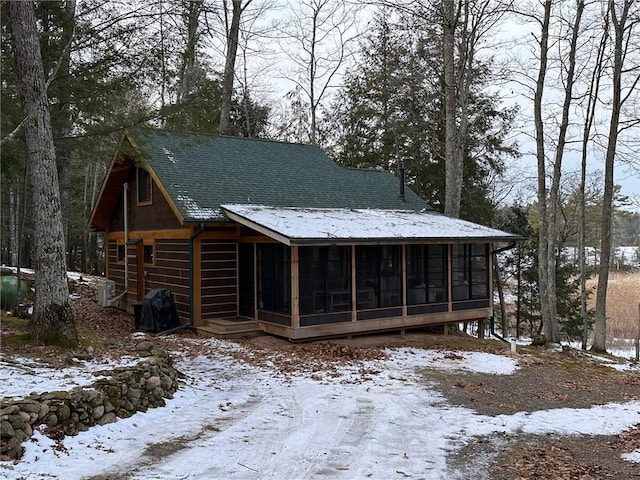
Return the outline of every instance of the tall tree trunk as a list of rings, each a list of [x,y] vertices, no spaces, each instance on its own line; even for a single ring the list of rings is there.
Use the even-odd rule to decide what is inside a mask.
[[[538,188],[537,194],[540,213],[540,218],[538,250],[539,288],[541,317],[546,337],[550,339],[552,335],[551,326],[551,315],[548,277],[548,245],[547,241],[548,233],[547,190],[546,189],[546,164],[544,140],[544,125],[542,115],[542,104],[548,57],[548,44],[551,4],[552,0],[545,0],[540,40],[540,62],[534,98],[534,117],[536,136],[536,145]]]
[[[179,85],[177,95],[177,103],[183,102],[186,97],[194,90],[195,84],[196,48],[198,41],[198,31],[200,14],[201,14],[204,0],[191,0],[188,2],[187,19],[187,42],[180,69]]]
[[[91,164],[87,163],[85,166],[84,171],[83,206],[83,218],[85,225],[88,224],[90,214],[88,197],[89,199],[89,187],[91,180]],[[90,229],[86,228],[83,233],[83,243],[81,265],[81,271],[89,273],[89,241],[91,233],[92,233]]]
[[[230,115],[233,91],[233,86],[235,71],[235,64],[237,52],[240,24],[240,20],[243,9],[242,4],[242,0],[232,0],[233,7],[231,24],[227,29],[226,35],[227,39],[225,65],[222,89],[222,98],[220,115],[219,130],[219,135],[229,135],[231,132],[231,124]],[[244,5],[246,6],[251,0]],[[225,11],[226,9],[226,1],[225,3]]]
[[[611,22],[614,32],[614,53],[612,71],[612,89],[613,95],[607,147],[605,159],[605,172],[602,217],[602,227],[600,261],[598,271],[598,282],[596,294],[596,309],[594,331],[594,341],[591,349],[598,352],[606,352],[606,309],[608,278],[612,245],[612,219],[614,188],[614,163],[616,151],[622,102],[622,76],[624,59],[628,42],[627,35],[631,35],[631,29],[628,28],[627,21],[629,10],[634,0],[624,0],[619,17],[614,0],[609,0],[608,5]]]
[[[561,200],[559,194],[562,170],[562,164],[566,142],[567,131],[569,124],[569,117],[570,109],[573,99],[573,86],[575,82],[575,69],[577,45],[579,29],[584,8],[584,0],[578,0],[576,6],[576,12],[573,24],[568,60],[567,76],[564,80],[564,96],[561,120],[557,140],[553,166],[552,184],[549,197],[548,210],[549,217],[546,241],[548,245],[546,251],[549,321],[544,329],[548,340],[555,343],[559,341],[559,326],[557,316],[557,269],[559,241],[557,218]]]
[[[29,175],[33,195],[34,239],[33,257],[35,262],[36,276],[35,281],[36,297],[31,327],[32,335],[36,341],[66,347],[75,347],[78,341],[75,319],[70,305],[65,266],[65,249],[55,152],[50,122],[49,105],[46,93],[44,72],[34,10],[33,1],[8,2],[9,18],[13,36],[15,63],[24,115],[28,118],[25,128],[25,136],[27,147],[27,160],[30,164]]]
[[[310,129],[309,138],[312,145],[317,144],[317,136],[316,115],[317,111],[315,87],[316,73],[316,60],[317,26],[318,15],[323,4],[319,4],[313,12],[312,21],[312,25],[309,57],[309,88],[310,110]]]
[[[59,66],[55,74],[57,78],[55,92],[58,99],[57,106],[54,118],[58,118],[56,131],[54,137],[59,139],[56,145],[56,155],[61,203],[64,236],[66,245],[70,243],[69,235],[70,215],[70,188],[71,146],[65,138],[71,135],[73,127],[73,121],[71,111],[70,62],[70,48],[64,48],[62,56],[58,61]],[[64,47],[70,43],[73,37],[75,29],[75,20],[76,0],[67,0],[65,6],[65,16],[62,33],[61,44]],[[72,262],[70,254],[67,261]]]
[[[582,349],[586,351],[588,340],[588,326],[587,291],[586,282],[587,278],[586,265],[586,183],[588,147],[590,140],[592,126],[594,121],[600,82],[602,74],[604,50],[609,34],[609,20],[605,17],[603,33],[598,48],[595,67],[592,73],[588,96],[587,109],[583,131],[581,159],[581,175],[579,191],[579,246],[578,250],[579,260],[580,290],[580,310],[582,322]]]
[[[457,102],[460,112],[459,127],[456,127],[455,116],[455,104],[454,108],[454,123],[455,145],[453,155],[453,163],[456,167],[453,183],[455,191],[451,193],[452,202],[457,202],[451,206],[453,212],[458,211],[455,216],[459,216],[462,193],[462,187],[464,179],[464,157],[467,147],[467,138],[469,122],[469,102],[472,77],[471,73],[475,57],[476,31],[469,28],[472,22],[468,1],[464,1],[462,17],[464,22],[461,31],[461,36],[459,58],[459,65],[457,71],[456,91]]]
[[[456,140],[457,136],[456,115],[456,84],[454,64],[454,39],[456,24],[455,0],[443,0],[442,7],[443,49],[444,77],[445,117],[445,203],[444,214],[454,217],[459,217],[460,204],[462,185],[462,166],[459,161],[460,157],[456,156]]]

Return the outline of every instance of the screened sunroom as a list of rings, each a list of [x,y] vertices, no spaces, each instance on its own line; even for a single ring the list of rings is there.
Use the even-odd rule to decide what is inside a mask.
[[[243,285],[253,284],[255,288],[253,318],[262,321],[264,330],[294,338],[336,335],[379,330],[411,328],[427,325],[482,319],[489,315],[491,306],[491,251],[495,243],[511,241],[516,238],[506,233],[432,213],[419,213],[406,211],[302,209],[288,209],[260,206],[235,205],[222,207],[230,218],[271,240],[253,244],[255,263],[253,282],[240,279]]]

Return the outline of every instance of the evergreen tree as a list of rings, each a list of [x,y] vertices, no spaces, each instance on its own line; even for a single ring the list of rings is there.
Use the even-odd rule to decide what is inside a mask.
[[[414,18],[400,17],[395,23],[388,11],[380,11],[374,18],[370,32],[362,43],[360,54],[361,60],[346,77],[346,85],[336,106],[336,124],[337,137],[334,153],[342,165],[395,170],[400,160],[405,164],[408,184],[441,212],[444,207],[444,90],[440,65],[432,60],[440,57],[441,41],[434,28],[420,23]],[[489,223],[494,208],[488,198],[488,179],[502,171],[505,156],[516,155],[515,146],[507,143],[507,134],[515,113],[514,109],[498,109],[499,98],[484,91],[490,76],[489,65],[478,63],[473,73],[474,80],[469,102],[471,112],[466,149],[464,156],[464,177],[461,218]]]

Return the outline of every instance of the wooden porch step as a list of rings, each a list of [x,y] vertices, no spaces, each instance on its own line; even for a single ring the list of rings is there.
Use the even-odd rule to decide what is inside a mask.
[[[222,318],[215,318],[213,319],[206,319],[203,326],[197,327],[198,331],[206,335],[212,335],[218,337],[227,338],[245,336],[252,336],[264,333],[262,329],[257,321],[252,319],[240,320],[230,320]]]

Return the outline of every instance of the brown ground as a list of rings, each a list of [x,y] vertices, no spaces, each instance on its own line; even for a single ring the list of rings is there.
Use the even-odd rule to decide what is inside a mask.
[[[429,369],[423,371],[424,380],[442,393],[451,404],[464,406],[486,415],[511,414],[516,412],[568,407],[581,408],[612,402],[622,402],[640,399],[640,376],[639,372],[621,372],[605,367],[583,352],[572,350],[561,352],[541,347],[522,347],[516,357],[521,368],[513,375],[496,375],[440,371]],[[589,479],[604,478],[623,479],[640,478],[640,466],[636,463],[622,461],[619,454],[640,448],[640,424],[618,436],[571,436],[494,435],[488,438],[479,438],[448,459],[451,467],[463,477],[466,470],[476,478],[509,479]],[[398,346],[446,350],[470,350],[509,354],[509,345],[494,341],[482,341],[460,334],[439,335],[414,330],[403,336],[393,333],[297,344],[270,336],[263,336],[236,340],[248,347],[248,353],[238,353],[239,360],[260,364],[270,360],[285,376],[301,369],[310,371],[337,369],[342,363],[381,358],[387,355],[383,348]],[[58,366],[72,363],[74,357],[115,357],[130,351],[134,329],[132,316],[114,309],[102,309],[95,300],[95,289],[80,283],[75,286],[75,297],[72,302],[79,326],[82,346],[74,352],[63,352],[54,348],[33,345],[25,334],[24,323],[11,321],[3,317],[1,343],[3,356],[22,355],[36,356]],[[184,339],[197,337],[193,332],[183,332],[175,335],[154,337],[153,341],[172,349]],[[201,353],[201,347],[190,345],[187,352],[196,355]],[[485,476],[477,477],[478,465],[484,465]]]

